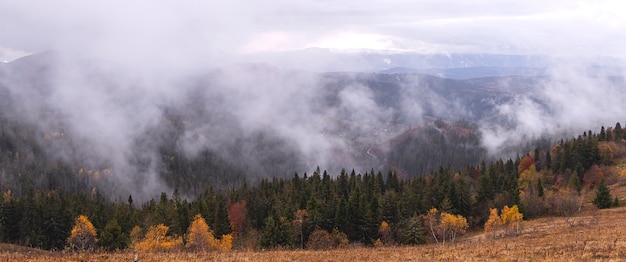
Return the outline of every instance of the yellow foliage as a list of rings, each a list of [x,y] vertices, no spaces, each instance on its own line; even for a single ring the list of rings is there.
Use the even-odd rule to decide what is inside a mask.
[[[501,216],[502,222],[505,226],[508,234],[509,232],[509,228],[513,228],[515,234],[519,234],[519,225],[523,218],[523,214],[519,212],[518,206],[517,205],[513,205],[512,207],[505,206],[503,207]]]
[[[228,235],[223,235],[221,241],[220,239],[217,248],[218,250],[224,252],[230,251],[232,248],[233,236],[230,234],[226,234]]]
[[[468,222],[467,222],[466,218],[461,215],[455,215],[444,212],[441,213],[441,220],[440,225],[443,231],[444,239],[445,243],[446,230],[450,236],[450,241],[454,242],[457,234],[464,234],[469,226]]]
[[[71,233],[67,240],[67,242],[71,249],[81,251],[90,251],[94,249],[96,245],[97,241],[96,234],[96,229],[86,216],[80,214],[75,220],[75,224],[71,231]]]
[[[499,227],[503,224],[502,220],[498,214],[498,212],[497,208],[493,208],[491,209],[490,210],[490,215],[487,221],[484,226],[484,228],[485,232],[489,232],[491,231],[493,235],[493,238],[495,238],[495,233]]]
[[[213,233],[204,219],[200,214],[196,214],[193,221],[188,229],[187,240],[186,248],[191,250],[198,251],[205,251],[211,248],[215,241]]]
[[[232,245],[233,237],[231,234],[223,235],[221,240],[215,238],[212,231],[204,219],[200,214],[196,214],[193,221],[188,229],[187,240],[186,248],[192,250],[197,251],[218,250],[224,252],[228,251],[232,249]]]
[[[441,225],[445,228],[459,232],[463,232],[468,228],[468,224],[466,218],[461,215],[455,215],[444,212],[441,215]]]
[[[386,221],[382,221],[380,226],[379,228],[379,232],[385,232],[389,230],[389,225]]]
[[[181,248],[183,243],[181,237],[165,236],[170,228],[162,224],[161,224],[150,227],[143,240],[136,245],[135,244],[135,250],[139,251],[148,252],[171,251],[177,250]]]

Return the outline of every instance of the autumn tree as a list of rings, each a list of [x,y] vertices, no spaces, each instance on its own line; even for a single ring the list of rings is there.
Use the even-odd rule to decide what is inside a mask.
[[[194,218],[191,224],[188,229],[187,238],[186,248],[193,251],[206,251],[210,250],[229,251],[232,247],[232,235],[228,234],[227,235],[223,235],[221,239],[215,239],[213,232],[208,225],[203,217],[198,213]]]
[[[92,251],[95,249],[97,241],[96,234],[96,229],[86,216],[80,214],[75,220],[74,226],[71,231],[71,235],[67,238],[67,243],[72,250],[81,251]]]
[[[496,238],[496,232],[500,227],[503,223],[502,224],[502,220],[498,214],[498,212],[497,208],[491,208],[489,217],[484,226],[484,227],[485,232],[491,232],[494,239]]]
[[[186,246],[185,246],[188,250],[197,251],[205,251],[211,249],[211,243],[215,241],[213,234],[205,220],[199,213],[194,218],[189,228],[188,229]]]
[[[518,174],[521,174],[535,164],[535,160],[532,156],[528,155],[521,159],[519,164],[518,167]]]
[[[461,215],[455,215],[444,212],[441,215],[441,219],[440,226],[443,232],[443,243],[445,243],[446,235],[446,231],[450,238],[451,243],[454,243],[457,235],[460,234],[464,234],[468,227],[469,226],[466,218]]]
[[[135,250],[140,251],[147,252],[170,251],[179,250],[182,246],[182,238],[180,237],[168,236],[166,235],[169,229],[170,228],[162,224],[151,226],[142,241],[135,246]]]
[[[513,234],[518,235],[520,232],[520,224],[523,218],[523,214],[519,212],[518,206],[514,205],[509,208],[506,204],[502,210],[501,218],[507,234]]]
[[[239,236],[244,232],[247,226],[246,219],[247,213],[248,211],[246,205],[247,204],[246,200],[242,200],[234,203],[228,200],[227,205],[227,209],[228,217],[232,230],[233,230],[232,235],[235,239]]]

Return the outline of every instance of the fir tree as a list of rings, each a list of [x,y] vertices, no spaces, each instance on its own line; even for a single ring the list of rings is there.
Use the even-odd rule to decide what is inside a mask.
[[[620,123],[618,122],[617,122],[614,129],[614,140],[619,142],[620,141],[624,138],[624,132],[622,128]]]
[[[599,185],[598,186],[595,197],[592,202],[594,205],[601,209],[610,208],[613,204],[613,200],[611,195],[610,190],[606,184],[604,178],[602,178]]]

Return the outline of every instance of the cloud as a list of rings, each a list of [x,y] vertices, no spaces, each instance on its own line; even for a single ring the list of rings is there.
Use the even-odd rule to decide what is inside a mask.
[[[566,138],[579,135],[588,130],[598,132],[601,126],[610,127],[625,120],[626,110],[623,105],[626,95],[623,90],[626,83],[624,67],[597,66],[589,61],[571,58],[557,59],[550,68],[546,77],[537,83],[532,85],[511,86],[511,83],[501,82],[500,87],[519,92],[511,100],[496,105],[498,121],[489,123],[485,120],[482,125],[482,131],[484,135],[484,144],[493,155],[498,155],[518,145],[524,145],[535,139],[545,138],[554,139]]]
[[[626,41],[626,34],[622,29],[626,22],[620,12],[625,5],[620,1],[520,1],[516,2],[488,0],[478,1],[412,1],[398,0],[382,2],[378,1],[346,1],[330,4],[325,1],[266,1],[262,3],[242,1],[215,2],[195,1],[154,3],[149,1],[110,1],[95,3],[65,0],[48,3],[27,0],[0,4],[0,46],[29,53],[52,49],[80,51],[143,65],[139,62],[181,64],[227,64],[243,53],[292,50],[310,47],[323,47],[345,49],[360,49],[364,48],[446,53],[455,52],[512,53],[558,55],[600,55],[626,57],[622,47]]]

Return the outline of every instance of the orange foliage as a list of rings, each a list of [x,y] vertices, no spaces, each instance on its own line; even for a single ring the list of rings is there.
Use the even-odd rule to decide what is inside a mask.
[[[535,162],[534,158],[530,156],[526,156],[520,160],[520,164],[518,166],[518,174],[521,174],[526,170],[532,166]]]
[[[186,248],[193,251],[206,251],[211,247],[211,243],[215,241],[213,233],[204,219],[200,214],[197,214],[188,229]]]
[[[231,250],[232,246],[232,235],[228,234],[223,236],[221,240],[215,238],[212,231],[204,219],[199,213],[194,218],[192,223],[188,229],[187,240],[186,248],[194,251],[198,251],[217,250],[225,252]]]
[[[492,232],[494,239],[496,236],[496,232],[501,225],[503,224],[502,220],[498,214],[498,212],[497,208],[493,208],[491,209],[490,210],[490,215],[487,221],[484,226],[485,233],[486,232]]]
[[[182,237],[165,236],[170,228],[162,224],[160,224],[150,227],[143,240],[134,246],[135,250],[139,251],[148,252],[171,251],[181,250],[180,249],[182,246]]]
[[[80,214],[75,220],[75,224],[71,231],[70,237],[68,237],[67,242],[71,249],[81,251],[92,251],[96,246],[97,241],[96,234],[96,229],[86,216]]]

